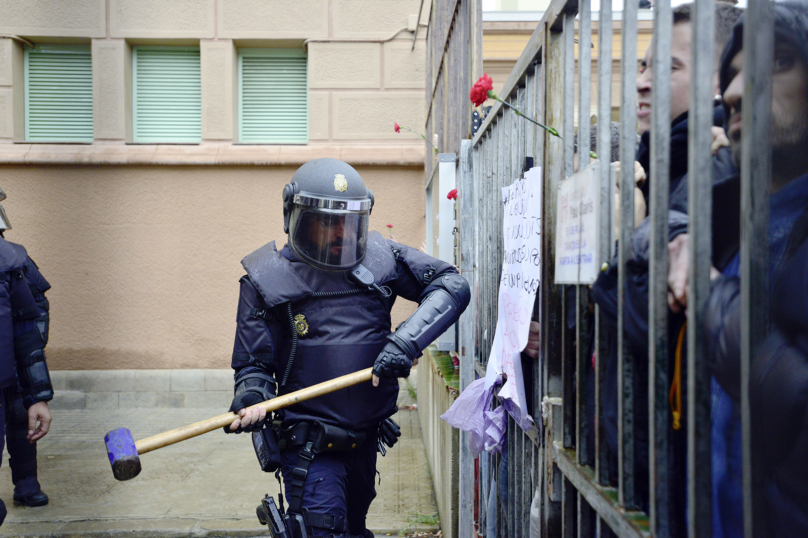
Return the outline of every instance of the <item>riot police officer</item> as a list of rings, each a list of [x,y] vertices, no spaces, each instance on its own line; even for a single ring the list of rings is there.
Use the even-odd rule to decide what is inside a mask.
[[[0,205],[0,389],[0,401],[5,413],[5,420],[0,422],[0,451],[5,437],[10,457],[15,502],[31,506],[40,506],[48,503],[48,497],[41,489],[37,479],[36,442],[47,434],[52,420],[47,402],[53,398],[53,391],[45,359],[44,348],[47,342],[49,319],[48,312],[49,306],[44,294],[50,287],[22,246],[6,241],[3,232],[12,228],[5,212]],[[0,500],[0,524],[7,513]],[[5,193],[0,188],[0,202],[6,198]]]
[[[355,169],[342,161],[323,157],[300,166],[283,192],[284,230],[289,242],[279,251],[273,241],[241,260],[247,274],[242,277],[232,364],[235,371],[235,395],[231,408],[241,416],[224,430],[228,432],[253,431],[253,442],[263,447],[263,470],[281,469],[291,519],[305,529],[289,529],[290,536],[331,535],[339,537],[372,536],[365,526],[366,513],[375,495],[374,482],[377,447],[392,446],[400,432],[390,417],[397,411],[398,377],[408,377],[412,365],[425,347],[456,322],[470,300],[469,286],[454,266],[383,237],[379,232],[368,233],[368,222],[375,198]],[[264,411],[246,411],[250,405],[373,366],[373,381],[287,407],[269,423]],[[391,307],[398,296],[421,304],[414,314],[391,334]]]

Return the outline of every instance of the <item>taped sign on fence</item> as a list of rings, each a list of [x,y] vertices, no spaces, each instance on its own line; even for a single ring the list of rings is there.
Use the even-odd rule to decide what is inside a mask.
[[[529,326],[541,277],[541,220],[542,210],[541,167],[534,167],[525,173],[525,177],[502,189],[504,209],[503,236],[504,255],[499,292],[497,325],[489,361],[489,373],[491,363],[499,365],[497,374],[505,374],[503,386],[498,395],[508,412],[523,429],[532,428],[532,419],[527,413],[526,397],[520,355],[527,343]]]
[[[557,205],[557,218],[555,254],[555,284],[593,284],[599,272],[598,261],[598,254],[600,198],[599,161],[594,161],[590,165],[561,182],[559,186]]]
[[[469,432],[469,446],[475,457],[484,449],[489,452],[499,452],[504,444],[507,431],[506,410],[523,430],[533,429],[533,420],[528,413],[520,352],[527,344],[529,328],[541,275],[541,251],[542,179],[540,167],[533,167],[525,173],[525,177],[502,189],[504,258],[499,286],[497,323],[487,366],[485,378],[477,379],[466,388],[441,418],[454,427]],[[497,395],[502,405],[493,410],[491,404],[496,386],[501,383],[502,387]]]

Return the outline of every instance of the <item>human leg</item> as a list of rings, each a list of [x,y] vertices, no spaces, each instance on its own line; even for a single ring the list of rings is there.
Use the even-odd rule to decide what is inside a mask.
[[[346,534],[347,504],[347,466],[344,454],[333,452],[316,455],[309,465],[303,483],[301,507],[308,511],[313,536],[342,536]],[[285,450],[281,454],[281,471],[283,475],[287,503],[293,506],[296,490],[294,476],[295,469],[301,469],[300,447]]]
[[[0,453],[1,455],[5,444],[5,420],[0,421]],[[7,516],[7,510],[4,502],[0,499],[0,527]],[[6,409],[4,398],[4,391],[0,389],[0,408]],[[2,461],[0,457],[0,465]]]
[[[6,406],[5,411],[5,419],[7,446],[10,458],[9,463],[12,473],[12,480],[15,486],[14,495],[15,501],[21,502],[30,506],[40,506],[48,503],[48,497],[41,491],[41,487],[37,479],[37,454],[36,445],[29,442],[27,438],[28,428],[28,415],[22,401],[22,397],[15,387],[4,388]]]
[[[376,495],[375,485],[377,452],[375,443],[368,440],[359,448],[357,452],[352,454],[350,465],[347,475],[347,491],[352,492],[347,501],[347,512],[349,531],[351,535],[372,537],[373,535],[366,527],[366,517],[370,506]]]

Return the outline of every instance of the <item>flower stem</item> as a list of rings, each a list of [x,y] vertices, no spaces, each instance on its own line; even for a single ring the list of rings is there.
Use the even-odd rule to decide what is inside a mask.
[[[433,147],[435,153],[439,153],[439,152],[438,148],[427,139],[424,135],[409,128],[405,126],[399,126],[399,128],[410,132],[417,135]]]
[[[489,96],[502,103],[513,110],[515,114],[522,117],[547,131],[549,133],[559,138],[562,138],[558,132],[555,128],[544,125],[526,116],[519,110],[514,106],[495,95],[496,94],[490,95],[494,92],[489,92]]]

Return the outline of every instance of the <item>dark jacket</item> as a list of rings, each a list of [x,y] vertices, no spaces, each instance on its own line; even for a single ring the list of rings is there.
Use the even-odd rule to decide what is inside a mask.
[[[23,402],[26,409],[35,403],[53,399],[53,391],[43,349],[47,343],[49,319],[49,306],[44,294],[50,286],[22,246],[7,241],[0,236],[0,389],[20,384]]]
[[[17,295],[14,288],[19,285],[17,276],[21,274],[24,261],[10,243],[0,237],[0,388],[11,386],[16,383],[16,362],[14,348],[14,312],[19,309],[11,297]]]
[[[669,186],[670,208],[686,213],[687,181],[686,176],[688,168],[688,135],[689,131],[688,112],[684,112],[672,122],[670,137],[670,155]],[[637,160],[645,171],[647,179],[640,188],[643,194],[646,204],[646,217],[650,208],[649,200],[651,171],[650,164],[650,132],[646,132],[641,137],[637,153]],[[719,105],[714,108],[713,125],[721,127],[724,123],[724,108]],[[730,151],[726,150],[727,157]]]
[[[772,198],[773,214],[769,237],[772,286],[771,303],[771,329],[762,345],[752,355],[749,385],[753,435],[753,448],[760,457],[755,459],[763,486],[765,502],[764,521],[770,536],[808,536],[808,391],[808,210],[808,175],[788,185]],[[740,279],[737,275],[739,261],[737,255],[730,263],[728,273],[714,282],[707,306],[705,321],[710,347],[708,359],[711,371],[723,390],[732,398],[736,405],[740,404],[741,354],[740,343],[741,333]]]
[[[279,387],[279,394],[285,394],[372,366],[391,333],[391,309],[398,296],[418,302],[435,290],[441,275],[457,272],[453,266],[413,249],[385,239],[376,232],[369,234],[366,257],[362,264],[372,272],[377,285],[389,288],[391,295],[386,298],[377,292],[348,295],[343,293],[357,290],[357,286],[347,280],[343,272],[330,272],[314,268],[301,261],[285,246],[279,253],[272,242],[242,260],[247,273],[241,280],[236,335],[232,359],[237,389],[248,376],[257,375],[281,384],[288,371],[287,385]],[[396,379],[382,379],[379,388],[365,383],[288,407],[283,412],[284,426],[300,422],[320,421],[348,429],[361,430],[375,426],[396,412],[398,384]],[[324,292],[334,296],[312,298],[311,294]],[[296,326],[296,345],[293,339],[292,325]],[[291,363],[290,358],[294,344],[297,348]]]

